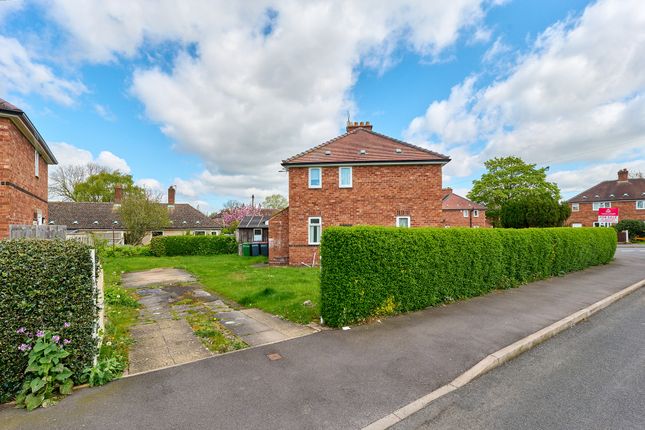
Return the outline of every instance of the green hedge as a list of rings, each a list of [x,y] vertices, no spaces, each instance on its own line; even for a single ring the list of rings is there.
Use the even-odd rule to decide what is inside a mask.
[[[321,314],[328,326],[341,326],[375,316],[411,311],[446,302],[484,294],[494,289],[514,287],[520,284],[609,262],[614,256],[617,238],[613,228],[580,228],[510,229],[426,228],[408,229],[385,227],[328,227],[323,234],[321,248]]]
[[[158,236],[153,238],[150,245],[151,253],[156,256],[198,255],[237,254],[237,243],[234,237],[228,236],[203,235],[203,236],[186,235],[184,236]]]
[[[129,257],[150,256],[152,255],[151,251],[150,246],[146,245],[140,245],[136,246],[132,245],[122,245],[114,246],[106,245],[100,249],[100,253],[101,257]]]
[[[37,330],[44,329],[60,332],[66,321],[72,325],[63,332],[65,338],[71,339],[72,343],[64,348],[72,354],[65,363],[74,373],[74,378],[78,378],[85,367],[91,365],[97,346],[92,334],[97,315],[93,286],[92,265],[89,247],[76,241],[16,240],[12,241],[2,240],[0,244],[0,402],[8,400],[15,394],[27,365],[27,358],[17,348],[25,338],[15,331],[23,326],[33,335]]]

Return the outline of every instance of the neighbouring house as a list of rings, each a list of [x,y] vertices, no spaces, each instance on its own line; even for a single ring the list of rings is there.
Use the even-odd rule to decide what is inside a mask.
[[[57,164],[56,159],[43,138],[25,113],[21,109],[0,98],[0,239],[7,238],[9,234],[9,226],[13,224],[46,224],[48,217],[48,166]]]
[[[632,219],[645,221],[645,178],[629,178],[629,173],[627,169],[623,169],[618,172],[616,180],[603,181],[568,200],[572,213],[565,224],[573,227],[610,226],[611,224],[598,221],[598,208],[619,208],[619,220]]]
[[[251,243],[268,242],[268,222],[271,216],[260,215],[256,216],[245,216],[240,222],[236,231],[236,238],[239,243]]]
[[[328,226],[372,225],[409,227],[430,226],[439,227],[443,225],[442,204],[442,167],[450,161],[449,157],[372,131],[372,125],[365,123],[348,123],[346,133],[283,161],[282,165],[288,173],[289,193],[289,206],[276,214],[269,220],[269,256],[271,264],[309,265],[318,264],[320,239],[323,229]]]
[[[101,239],[107,240],[109,244],[124,244],[126,230],[118,211],[122,197],[122,187],[115,187],[114,202],[49,202],[50,212],[50,224],[63,225],[67,226],[67,236],[80,238],[92,235]],[[172,185],[168,190],[168,198],[167,203],[160,203],[168,208],[170,225],[162,229],[151,231],[144,237],[143,244],[148,244],[153,236],[167,236],[191,234],[196,235],[217,235],[221,233],[222,227],[221,220],[212,219],[190,205],[183,203],[175,203],[176,188]]]
[[[486,207],[454,193],[451,187],[443,189],[444,195],[442,202],[443,223],[444,227],[469,227],[473,228],[488,227],[493,227],[487,220],[485,215]]]

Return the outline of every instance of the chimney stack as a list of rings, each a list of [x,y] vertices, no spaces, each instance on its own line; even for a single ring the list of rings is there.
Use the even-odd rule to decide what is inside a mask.
[[[443,191],[447,194],[452,194],[453,190],[451,187],[445,187],[447,188],[443,188]]]
[[[255,198],[254,194],[252,194],[251,203],[251,207],[255,208],[253,207],[255,207],[254,201],[255,203]]]
[[[347,121],[346,130],[348,133],[355,130],[360,128],[361,129],[372,130],[372,125],[368,122],[353,122]]]
[[[122,202],[123,193],[123,189],[121,184],[116,184],[114,187],[114,204],[116,204],[120,205]]]
[[[618,171],[618,181],[619,181],[623,182],[628,181],[629,174],[627,169],[625,168],[621,169],[623,170]]]
[[[175,199],[176,187],[175,185],[171,185],[168,189],[168,195],[167,200],[168,205],[175,205]]]

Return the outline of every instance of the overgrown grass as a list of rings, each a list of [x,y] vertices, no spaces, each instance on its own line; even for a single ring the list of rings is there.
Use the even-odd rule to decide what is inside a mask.
[[[298,323],[308,323],[318,319],[320,314],[320,295],[319,278],[320,272],[318,268],[270,267],[253,267],[266,261],[266,257],[242,257],[235,255],[216,255],[210,256],[142,257],[105,257],[103,262],[106,284],[118,283],[122,272],[138,271],[164,267],[184,269],[197,277],[200,283],[212,292],[232,300],[246,307],[255,307]],[[312,306],[304,306],[303,303],[308,300],[312,301]]]
[[[105,332],[99,355],[100,360],[116,359],[122,372],[127,366],[128,362],[128,353],[129,347],[132,343],[132,339],[129,332],[130,328],[138,319],[140,305],[137,300],[136,294],[117,285],[117,280],[113,278],[109,279],[106,276],[105,289]]]

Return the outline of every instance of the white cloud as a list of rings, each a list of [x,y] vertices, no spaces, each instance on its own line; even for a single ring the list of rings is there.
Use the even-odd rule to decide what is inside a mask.
[[[632,173],[640,172],[645,174],[645,159],[631,161],[596,164],[578,169],[561,170],[549,174],[547,179],[552,182],[556,182],[565,196],[570,197],[583,191],[593,186],[602,181],[617,179],[617,172],[625,167]]]
[[[126,161],[109,151],[101,151],[96,159],[90,151],[89,151],[64,142],[50,142],[49,145],[51,149],[58,161],[59,165],[82,165],[90,163],[94,163],[114,170],[118,170],[123,173],[129,174],[132,171]]]
[[[15,0],[13,1],[0,1],[0,23],[2,23],[6,18],[8,16],[12,13],[18,11],[24,7],[25,2],[22,0]]]
[[[569,19],[551,26],[538,37],[529,53],[519,58],[514,66],[487,87],[476,90],[470,77],[454,88],[448,99],[431,103],[426,115],[413,119],[407,133],[433,143],[470,145],[469,152],[478,159],[474,166],[493,156],[518,155],[531,162],[543,164],[578,162],[594,162],[611,159],[617,160],[643,156],[645,149],[645,11],[638,0],[624,1],[606,0],[589,5],[578,19]],[[492,47],[488,57],[501,48]],[[468,168],[461,172],[468,175]],[[486,148],[480,150],[482,142]]]
[[[94,111],[101,117],[107,121],[112,122],[116,121],[116,117],[111,111],[109,108],[103,105],[99,104],[94,104]]]
[[[143,178],[135,181],[135,185],[146,188],[154,193],[163,194],[165,190],[161,182],[156,179],[152,178]]]
[[[86,92],[86,87],[78,80],[68,80],[57,77],[51,68],[36,61],[27,50],[17,39],[0,36],[0,94],[15,93],[27,94],[36,93],[64,105],[70,105],[74,103],[76,96]]]
[[[347,109],[354,110],[350,92],[362,66],[383,70],[395,62],[392,54],[400,46],[433,59],[455,42],[464,31],[487,33],[481,27],[485,0],[458,0],[446,3],[411,0],[403,2],[375,1],[328,1],[294,2],[286,0],[243,2],[178,2],[169,0],[149,2],[59,1],[48,12],[69,34],[69,42],[79,61],[104,62],[118,61],[122,57],[135,58],[142,48],[176,44],[180,53],[157,66],[139,67],[133,75],[131,92],[143,102],[147,116],[159,124],[163,132],[177,143],[177,149],[199,155],[207,170],[196,178],[186,180],[190,189],[242,197],[254,193],[263,195],[286,187],[285,177],[278,173],[279,161],[336,135]]]

